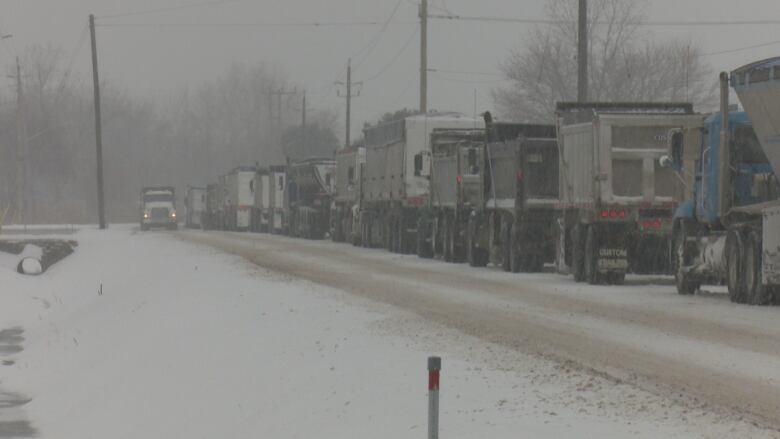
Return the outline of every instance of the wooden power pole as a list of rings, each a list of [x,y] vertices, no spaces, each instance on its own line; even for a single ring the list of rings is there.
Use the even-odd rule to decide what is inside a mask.
[[[23,82],[19,58],[17,55],[16,60],[16,76],[17,102],[17,134],[16,169],[16,206],[18,221],[23,224],[27,220],[26,216],[27,160],[27,144],[26,117],[24,93]]]
[[[353,82],[352,80],[351,57],[348,61],[347,70],[347,78],[346,83],[340,82],[336,82],[336,85],[345,87],[345,94],[342,95],[338,89],[337,94],[341,97],[346,98],[346,122],[345,143],[345,147],[349,147],[351,142],[351,98],[360,96],[359,86],[362,86],[362,82]],[[356,89],[357,87],[357,91],[353,91]]]
[[[94,98],[95,127],[96,139],[97,177],[98,206],[99,226],[101,230],[106,229],[107,225],[106,222],[104,198],[103,152],[102,141],[102,132],[101,105],[97,50],[95,26],[95,19],[94,15],[90,14],[89,19],[89,23],[91,35],[92,57],[93,76]]]
[[[421,3],[419,13],[421,24],[421,31],[420,74],[420,106],[419,111],[425,115],[427,112],[427,75],[428,71],[427,40],[428,8],[428,0],[421,0]]]
[[[306,118],[307,114],[306,101],[306,90],[303,91],[302,106],[302,126],[301,153],[300,158],[301,160],[305,159],[306,151],[307,147],[306,142],[307,144],[307,132],[306,134],[307,127],[307,123]]]
[[[587,17],[587,0],[579,0],[578,38],[578,102],[585,102],[589,100],[588,87],[588,40]]]

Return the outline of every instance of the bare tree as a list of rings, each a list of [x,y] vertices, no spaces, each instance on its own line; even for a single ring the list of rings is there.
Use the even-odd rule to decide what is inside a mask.
[[[646,0],[591,0],[589,7],[589,99],[597,101],[691,101],[698,105],[711,106],[715,97],[716,85],[709,65],[704,61],[700,48],[692,43],[673,40],[654,43],[650,33],[643,30],[640,25],[644,18]],[[542,122],[549,121],[556,102],[576,100],[577,56],[577,3],[569,0],[549,0],[545,11],[551,23],[534,29],[521,47],[513,49],[508,59],[499,66],[512,85],[494,90],[494,98],[502,116],[517,120]]]

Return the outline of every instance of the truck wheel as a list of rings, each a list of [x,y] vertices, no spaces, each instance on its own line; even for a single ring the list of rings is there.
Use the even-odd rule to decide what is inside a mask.
[[[585,242],[584,261],[585,280],[592,285],[600,284],[602,281],[600,273],[598,272],[597,261],[597,255],[596,255],[599,245],[597,233],[594,226],[590,225],[587,230]]]
[[[383,235],[383,247],[390,252],[394,252],[393,233],[393,220],[389,219],[384,223],[382,227]]]
[[[690,251],[686,242],[688,232],[685,223],[681,222],[674,233],[675,253],[675,261],[674,266],[676,267],[675,274],[676,287],[679,295],[693,295],[699,288],[701,283],[691,280],[689,274],[685,272],[685,268],[690,262]]]
[[[527,269],[527,261],[523,260],[530,255],[523,255],[518,247],[518,234],[517,225],[512,225],[510,233],[510,238],[508,242],[510,270],[513,273],[518,273]]]
[[[399,253],[404,254],[411,254],[411,247],[407,234],[407,229],[405,221],[402,219],[398,221],[397,236]]]
[[[577,224],[572,231],[572,242],[571,246],[572,250],[572,268],[571,268],[575,282],[581,282],[585,281],[584,258],[584,243],[582,230],[584,226]]]
[[[763,284],[762,277],[762,239],[759,233],[753,231],[748,234],[746,242],[744,256],[744,289],[747,301],[751,305],[765,306],[770,304],[772,300],[772,291]]]
[[[449,224],[450,224],[449,231],[448,240],[450,247],[450,253],[452,257],[452,263],[460,263],[464,262],[463,247],[462,245],[458,245],[459,235],[460,237],[459,231],[458,233],[459,227],[458,222],[454,216],[451,216]]]
[[[430,235],[430,226],[428,222],[424,218],[419,218],[417,224],[416,242],[417,246],[417,254],[419,257],[428,259],[432,257],[433,253],[431,249],[431,246],[427,239]]]
[[[446,262],[454,262],[454,256],[452,251],[451,232],[452,227],[451,220],[448,215],[445,214],[443,224],[442,236],[443,252],[443,260]]]
[[[501,245],[502,269],[506,272],[511,272],[511,255],[510,253],[511,231],[508,225],[503,221],[500,227]]]
[[[732,303],[744,303],[745,299],[745,283],[743,278],[744,268],[745,245],[743,235],[737,230],[730,230],[726,240],[727,263],[727,282],[729,297]]]
[[[613,285],[624,285],[625,281],[626,274],[625,272],[621,272],[617,273],[613,272],[606,275],[606,283]]]
[[[477,225],[474,219],[470,217],[467,228],[467,258],[470,266],[475,267],[485,267],[488,262],[488,254],[487,250],[477,247],[476,236],[476,229]]]
[[[525,261],[525,271],[532,273],[539,273],[543,271],[544,265],[544,261],[542,255],[538,254],[533,255],[528,255]]]

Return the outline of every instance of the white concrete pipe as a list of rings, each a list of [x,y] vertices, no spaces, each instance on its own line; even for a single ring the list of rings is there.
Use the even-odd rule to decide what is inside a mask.
[[[19,255],[19,261],[17,265],[17,271],[22,274],[33,275],[40,275],[43,271],[43,266],[42,262],[43,254],[43,249],[40,247],[35,245],[27,244]]]

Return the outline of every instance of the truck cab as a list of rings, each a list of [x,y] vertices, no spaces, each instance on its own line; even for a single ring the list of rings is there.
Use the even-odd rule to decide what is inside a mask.
[[[693,294],[703,284],[727,284],[731,302],[764,305],[771,303],[778,288],[777,270],[770,265],[774,255],[780,253],[777,241],[777,228],[772,221],[777,216],[780,191],[774,168],[767,154],[777,154],[773,142],[778,114],[769,103],[780,89],[780,82],[774,79],[779,61],[769,61],[743,67],[730,75],[721,73],[721,111],[704,119],[700,127],[689,132],[678,130],[670,133],[668,155],[661,158],[661,165],[673,168],[690,187],[690,197],[675,211],[674,222],[672,262],[679,294]],[[738,111],[729,105],[729,84],[737,91],[746,111]]]
[[[166,228],[172,230],[178,229],[178,220],[175,205],[175,191],[173,187],[146,187],[141,190],[140,199],[140,225],[142,232],[155,227]]]

